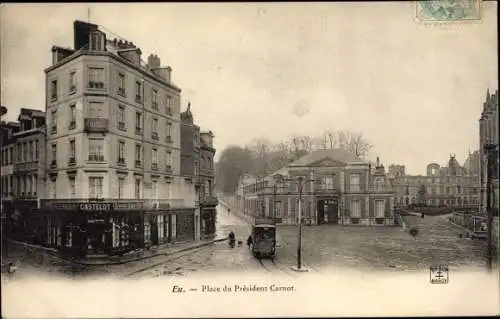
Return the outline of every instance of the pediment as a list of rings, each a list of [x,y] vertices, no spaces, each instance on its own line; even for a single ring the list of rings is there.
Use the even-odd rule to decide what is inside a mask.
[[[346,166],[346,163],[334,160],[328,157],[324,157],[324,158],[310,164],[310,166],[314,166],[319,167],[323,166],[334,167],[341,167]]]

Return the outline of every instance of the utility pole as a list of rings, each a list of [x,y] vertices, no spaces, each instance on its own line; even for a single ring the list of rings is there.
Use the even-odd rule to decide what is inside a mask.
[[[487,222],[487,270],[492,272],[493,248],[492,235],[493,213],[491,205],[492,187],[492,181],[493,167],[496,163],[495,154],[496,149],[496,145],[490,143],[484,144],[484,150],[486,154],[487,162],[486,191],[486,200]]]

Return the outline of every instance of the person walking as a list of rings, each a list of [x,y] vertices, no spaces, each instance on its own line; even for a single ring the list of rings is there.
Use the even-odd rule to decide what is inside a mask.
[[[247,240],[247,245],[250,250],[252,243],[253,245],[253,240],[251,235],[250,234]]]

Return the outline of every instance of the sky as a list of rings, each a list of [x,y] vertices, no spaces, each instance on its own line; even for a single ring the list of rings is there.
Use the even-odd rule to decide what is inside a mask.
[[[444,165],[453,153],[462,164],[470,150],[478,149],[479,140],[478,123],[487,89],[491,92],[498,88],[497,41],[497,2],[482,2],[481,21],[441,24],[426,24],[416,19],[416,2],[356,3],[222,3],[200,4],[191,3],[97,4],[46,4],[2,5],[0,14],[1,56],[1,104],[9,107],[8,120],[15,120],[20,107],[44,109],[45,94],[44,69],[51,64],[51,45],[73,47],[73,20],[88,21],[90,7],[90,21],[132,42],[142,49],[144,61],[151,52],[160,56],[163,65],[172,67],[172,81],[182,89],[182,109],[190,102],[195,119],[202,128],[214,131],[217,156],[227,145],[244,145],[256,137],[279,141],[291,135],[319,135],[324,129],[359,131],[375,146],[369,158],[379,157],[384,164],[404,164],[409,174],[425,174],[425,166],[432,161]]]

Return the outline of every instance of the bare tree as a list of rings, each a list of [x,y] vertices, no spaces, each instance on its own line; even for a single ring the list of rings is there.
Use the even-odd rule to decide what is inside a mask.
[[[352,153],[361,158],[363,158],[373,149],[373,145],[363,137],[362,133],[358,132],[343,131],[339,131],[338,134],[339,147],[344,149]]]
[[[258,138],[260,139],[255,139],[250,142],[249,148],[254,154],[257,161],[256,166],[256,173],[260,176],[264,175],[270,170],[271,166],[271,160],[270,156],[273,147],[272,142],[265,138]]]

